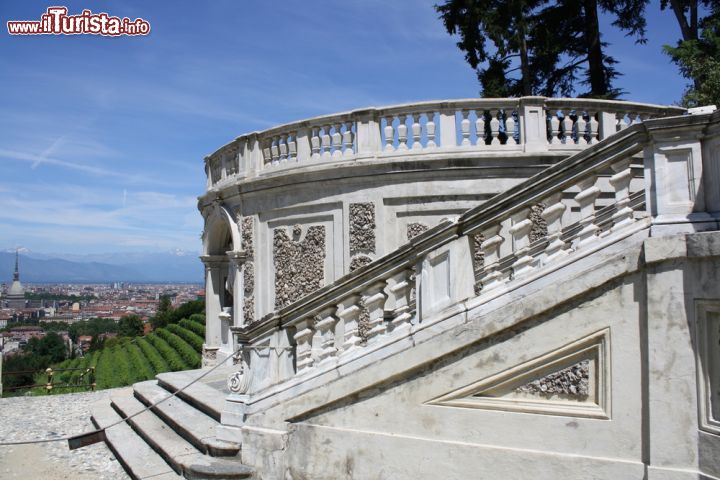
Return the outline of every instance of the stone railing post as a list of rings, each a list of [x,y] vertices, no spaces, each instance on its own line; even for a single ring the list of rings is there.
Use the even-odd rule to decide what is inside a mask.
[[[455,110],[449,109],[441,109],[439,113],[439,119],[440,133],[439,137],[440,141],[440,147],[444,148],[457,146]]]
[[[310,138],[309,136],[310,132],[308,128],[299,128],[297,132],[296,141],[296,161],[299,162],[310,160],[311,156]]]
[[[248,176],[252,176],[264,168],[264,159],[258,135],[254,133],[248,136],[247,144],[248,146]]]
[[[617,133],[617,121],[615,113],[600,111],[602,112],[598,112],[599,132],[599,139],[602,140],[616,133]]]
[[[703,159],[702,130],[707,126],[703,123],[678,132],[675,128],[667,133],[649,128],[651,142],[644,150],[644,161],[646,185],[646,205],[653,218],[652,232],[662,231],[666,234],[707,230],[717,228],[717,219],[708,213],[706,202],[707,187],[711,192],[717,188],[717,177],[710,179],[707,175],[718,174],[717,150],[713,152],[706,148],[707,159]],[[708,167],[708,171],[704,172],[704,167]]]
[[[380,120],[377,114],[377,111],[373,109],[356,111],[353,114],[356,120],[356,134],[357,156],[370,156],[375,155],[382,151],[382,145],[380,131]]]
[[[523,97],[518,101],[520,102],[519,113],[520,143],[522,144],[525,152],[533,152],[546,151],[548,148],[545,97]]]

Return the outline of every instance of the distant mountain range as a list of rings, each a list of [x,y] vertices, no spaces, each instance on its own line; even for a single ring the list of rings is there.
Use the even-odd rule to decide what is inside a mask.
[[[115,253],[82,255],[62,254],[43,254],[20,250],[19,258],[21,282],[32,283],[101,283],[116,282],[153,283],[177,282],[204,283],[203,265],[196,254],[179,250],[166,253]],[[0,252],[0,283],[11,283],[13,274],[15,261],[15,251]]]

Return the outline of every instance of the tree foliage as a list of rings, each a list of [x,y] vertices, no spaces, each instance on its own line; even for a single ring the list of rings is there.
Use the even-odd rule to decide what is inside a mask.
[[[144,332],[142,319],[136,315],[128,315],[128,316],[121,318],[118,324],[118,331],[119,335],[127,337],[134,337],[143,335]]]
[[[664,0],[661,5],[663,9],[670,8],[676,17],[682,33],[682,39],[678,40],[675,47],[665,45],[664,50],[679,68],[682,75],[692,81],[685,92],[681,102],[685,107],[691,107],[714,104],[720,106],[720,5],[709,1],[687,0]],[[708,15],[699,18],[699,6],[705,6],[708,10]]]
[[[442,5],[435,5],[448,33],[459,35],[458,47],[465,53],[465,59],[476,71],[485,97],[503,96],[572,94],[579,79],[590,88],[583,96],[606,98],[615,98],[623,92],[613,86],[613,81],[619,74],[615,67],[617,61],[605,53],[606,44],[602,41],[598,18],[601,11],[611,14],[614,19],[613,25],[644,43],[646,23],[642,13],[649,0],[448,0]]]

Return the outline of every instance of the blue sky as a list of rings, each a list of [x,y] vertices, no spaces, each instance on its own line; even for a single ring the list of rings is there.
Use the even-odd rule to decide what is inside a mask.
[[[142,1],[43,3],[29,0],[3,1],[0,10],[3,28],[0,38],[0,249],[22,246],[37,252],[90,253],[134,251],[200,250],[201,217],[196,209],[196,198],[204,189],[203,157],[240,134],[307,117],[356,108],[424,100],[478,96],[476,76],[438,20],[431,0],[275,1]],[[629,100],[668,104],[680,99],[685,82],[661,52],[661,44],[675,42],[680,32],[670,12],[661,12],[656,1],[648,8],[649,42],[640,46],[605,24],[604,37],[624,76],[617,82]],[[152,31],[148,37],[46,36],[9,36],[4,25],[7,20],[35,20],[54,4],[66,5],[72,15],[86,8],[132,19],[142,17],[151,23]]]

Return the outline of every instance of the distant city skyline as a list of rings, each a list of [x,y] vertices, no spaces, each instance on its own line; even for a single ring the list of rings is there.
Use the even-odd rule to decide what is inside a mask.
[[[365,107],[434,99],[476,97],[480,89],[474,73],[438,19],[431,0],[276,3],[217,1],[200,5],[195,2],[134,2],[63,2],[74,15],[86,8],[149,21],[153,29],[147,37],[47,36],[0,36],[0,108],[0,250],[24,246],[33,252],[70,253],[199,251],[202,220],[196,209],[196,197],[204,191],[203,157],[242,133],[317,115]],[[661,51],[662,43],[674,44],[681,34],[673,16],[655,1],[648,6],[648,44],[637,45],[602,18],[604,39],[610,43],[607,52],[619,61],[617,86],[627,92],[623,99],[652,103],[678,102],[687,83]],[[0,9],[3,20],[37,20],[50,4],[31,1],[5,1]]]

